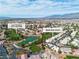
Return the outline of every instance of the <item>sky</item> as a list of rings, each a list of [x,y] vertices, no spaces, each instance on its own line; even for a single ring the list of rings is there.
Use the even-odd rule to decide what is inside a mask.
[[[64,14],[75,13],[79,12],[79,0],[0,0],[0,17],[10,17],[19,18],[17,17],[22,18],[38,18],[45,17],[53,15],[60,15]]]

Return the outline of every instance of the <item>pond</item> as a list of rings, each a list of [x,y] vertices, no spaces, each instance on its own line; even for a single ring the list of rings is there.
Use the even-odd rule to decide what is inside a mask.
[[[24,44],[29,44],[31,41],[31,43],[37,40],[37,36],[30,36],[28,37],[24,40],[17,44],[19,46],[26,45]]]

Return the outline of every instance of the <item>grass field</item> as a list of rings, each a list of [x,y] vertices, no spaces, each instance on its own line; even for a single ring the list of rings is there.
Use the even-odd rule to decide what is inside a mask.
[[[63,59],[79,59],[79,55],[78,57],[76,56],[67,56]]]

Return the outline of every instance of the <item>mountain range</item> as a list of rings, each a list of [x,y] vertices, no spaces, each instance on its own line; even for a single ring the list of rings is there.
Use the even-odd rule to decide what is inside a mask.
[[[79,19],[79,13],[71,13],[69,14],[57,15],[47,16],[49,17],[44,17],[45,20],[46,19],[50,18],[55,19]],[[17,18],[5,17],[0,17],[0,20],[5,19],[43,19],[43,18]]]
[[[49,16],[46,18],[61,18],[66,19],[64,18],[68,19],[66,18],[71,19],[79,19],[79,13],[72,13],[70,14],[56,15]]]

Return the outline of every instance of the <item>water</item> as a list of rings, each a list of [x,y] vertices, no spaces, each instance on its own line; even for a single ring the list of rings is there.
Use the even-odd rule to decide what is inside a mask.
[[[35,36],[31,36],[27,38],[21,42],[17,44],[18,46],[22,45],[29,44],[29,42],[33,42],[38,38]]]
[[[8,55],[6,50],[3,45],[0,45],[0,56],[2,56],[2,59],[8,59]]]

